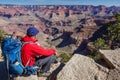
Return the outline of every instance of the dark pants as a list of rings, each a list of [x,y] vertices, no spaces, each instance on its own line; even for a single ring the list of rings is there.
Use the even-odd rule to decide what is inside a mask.
[[[41,67],[41,71],[43,72],[46,72],[50,70],[50,67],[53,62],[55,62],[56,57],[53,55],[46,57],[44,56],[37,58],[36,59],[35,65]]]

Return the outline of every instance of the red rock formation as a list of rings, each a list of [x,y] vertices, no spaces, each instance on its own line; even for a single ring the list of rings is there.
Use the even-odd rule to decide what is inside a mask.
[[[101,6],[100,14],[103,14],[104,15],[107,8],[105,7],[107,6]]]
[[[58,10],[57,10],[60,17],[65,17],[65,12],[66,10],[64,8],[60,7],[59,6]]]
[[[74,11],[73,10],[69,10],[69,16],[71,17],[73,15]]]
[[[28,14],[27,10],[26,12],[24,7],[6,7],[4,8],[0,8],[0,13],[1,15],[8,14],[12,15],[13,16],[17,14],[18,15],[22,14],[27,15]]]

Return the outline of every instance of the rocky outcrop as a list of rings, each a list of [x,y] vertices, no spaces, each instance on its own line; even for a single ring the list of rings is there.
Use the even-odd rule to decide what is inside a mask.
[[[108,76],[106,80],[120,80],[120,68],[119,70],[117,69],[112,69],[114,70],[110,70],[108,74]]]
[[[95,63],[94,60],[93,60],[90,58],[82,55],[76,54],[72,57],[72,58],[61,71],[58,75],[57,78],[57,80],[106,80],[108,71],[108,69],[101,66]]]
[[[93,59],[89,58],[89,57],[78,54],[75,54],[71,59],[60,72],[58,75],[56,80],[120,80],[120,60],[119,62],[120,58],[120,49],[115,49],[117,50],[101,50],[99,51],[102,56],[101,57],[102,61],[100,63],[96,63]],[[105,64],[100,64],[103,63]]]
[[[110,67],[114,69],[115,68],[116,69],[120,69],[120,60],[119,62],[120,58],[120,47],[119,49],[111,50],[100,50],[101,53],[103,58]]]

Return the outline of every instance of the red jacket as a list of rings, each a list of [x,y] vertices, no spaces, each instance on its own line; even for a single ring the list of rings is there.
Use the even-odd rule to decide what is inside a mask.
[[[22,40],[23,42],[33,42],[33,43],[27,43],[23,45],[22,49],[21,49],[21,59],[22,59],[22,63],[23,65],[26,66],[27,63],[30,60],[29,64],[28,64],[28,66],[33,66],[35,62],[35,56],[41,56],[42,55],[42,56],[49,56],[53,54],[55,54],[55,50],[54,49],[45,49],[39,45],[40,45],[36,44],[37,40],[27,36],[25,36]],[[34,44],[35,43],[35,44]]]

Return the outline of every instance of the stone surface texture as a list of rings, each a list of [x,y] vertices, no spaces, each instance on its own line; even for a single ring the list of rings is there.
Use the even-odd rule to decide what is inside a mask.
[[[66,65],[58,75],[57,78],[57,80],[106,80],[107,74],[105,74],[109,71],[108,70],[104,68],[104,69],[103,71],[102,67],[99,67],[98,69],[98,65],[94,62],[95,61],[90,58],[82,55],[76,54],[72,57],[72,58]]]

